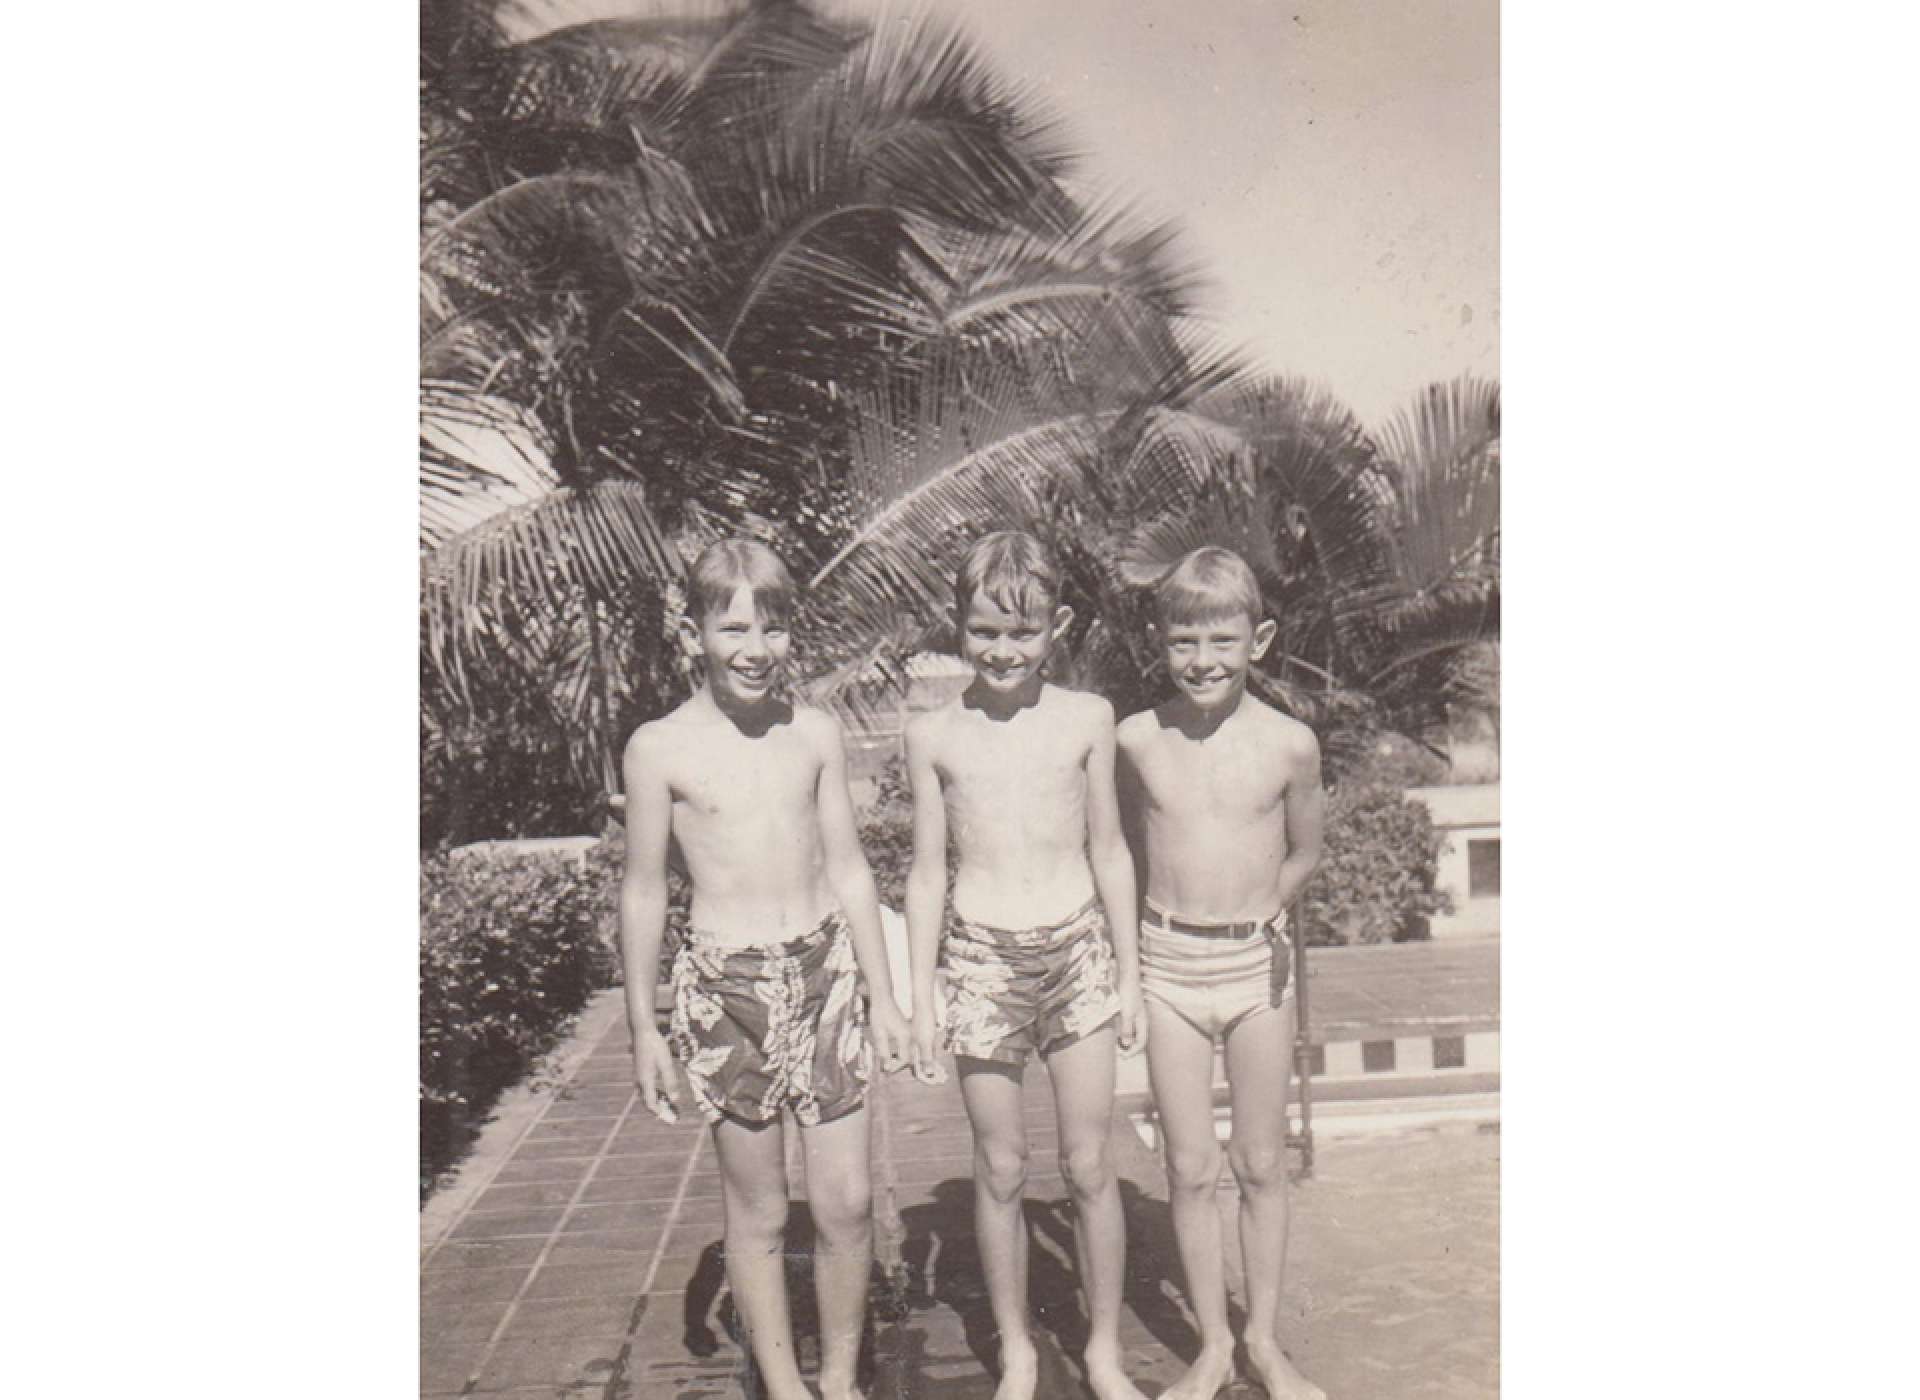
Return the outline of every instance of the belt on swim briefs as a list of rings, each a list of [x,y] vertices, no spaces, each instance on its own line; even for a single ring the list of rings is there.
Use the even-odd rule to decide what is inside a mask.
[[[1222,923],[1214,922],[1196,922],[1168,914],[1150,901],[1146,903],[1144,917],[1146,922],[1168,931],[1198,937],[1240,940],[1258,936],[1266,932],[1275,920],[1260,920]]]

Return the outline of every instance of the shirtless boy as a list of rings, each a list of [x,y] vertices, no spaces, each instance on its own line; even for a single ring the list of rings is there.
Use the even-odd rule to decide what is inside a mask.
[[[1076,1250],[1091,1323],[1084,1361],[1098,1400],[1144,1400],[1122,1371],[1118,1334],[1125,1247],[1121,1201],[1108,1147],[1115,1078],[1115,1042],[1131,1050],[1141,1031],[1134,874],[1118,816],[1114,779],[1114,715],[1107,700],[1047,684],[1043,664],[1073,616],[1059,601],[1059,576],[1036,539],[1005,531],[979,539],[963,561],[956,584],[956,626],[974,677],[963,696],[910,722],[906,738],[914,807],[914,853],[906,898],[913,989],[913,1053],[917,1077],[935,1082],[937,1028],[957,1058],[961,1091],[973,1133],[977,1233],[1002,1356],[996,1400],[1032,1400],[1039,1360],[1028,1322],[1028,1234],[1022,1207],[1028,1155],[1020,1089],[1024,1063],[1035,1052],[1046,1059],[1056,1107],[1061,1162],[1077,1208]],[[936,1028],[933,996],[936,949],[948,984],[945,1025]],[[958,858],[950,923],[943,941],[950,831]]]
[[[794,708],[781,697],[794,585],[777,555],[753,541],[727,540],[708,547],[691,569],[682,639],[705,663],[705,678],[690,700],[635,732],[624,753],[628,861],[621,896],[621,941],[638,1092],[646,1108],[674,1122],[685,1090],[711,1126],[722,1179],[726,1274],[769,1400],[810,1400],[796,1363],[783,1261],[788,1197],[781,1112],[790,1108],[799,1125],[816,1240],[814,1266],[822,1335],[819,1387],[824,1400],[852,1398],[871,1258],[869,1130],[864,1101],[874,1048],[887,1071],[902,1067],[908,1045],[906,1022],[893,1003],[872,875],[857,840],[839,726],[821,711]],[[673,967],[674,1008],[669,1036],[653,1020],[671,849],[691,880],[690,934]]]
[[[1324,1400],[1323,1392],[1301,1377],[1279,1345],[1276,1329],[1288,1228],[1286,1108],[1295,1012],[1285,911],[1321,857],[1323,806],[1317,741],[1309,729],[1246,693],[1248,670],[1271,644],[1277,625],[1264,612],[1257,581],[1245,562],[1228,550],[1204,547],[1187,555],[1158,586],[1155,623],[1176,695],[1158,707],[1130,717],[1118,728],[1119,783],[1129,836],[1141,858],[1145,896],[1139,931],[1150,1079],[1163,1130],[1173,1223],[1203,1346],[1191,1369],[1164,1394],[1174,1400],[1210,1400],[1232,1375],[1233,1340],[1227,1320],[1221,1225],[1214,1198],[1221,1163],[1211,1110],[1214,1043],[1224,1039],[1232,1108],[1232,1135],[1227,1155],[1240,1190],[1239,1223],[1247,1294],[1246,1347],[1253,1370],[1274,1400]]]

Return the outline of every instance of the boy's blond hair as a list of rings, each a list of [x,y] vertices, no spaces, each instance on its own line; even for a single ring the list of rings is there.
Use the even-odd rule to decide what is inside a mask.
[[[686,592],[688,613],[696,624],[712,612],[725,610],[741,585],[748,588],[756,609],[767,621],[787,622],[793,612],[796,588],[786,565],[773,550],[755,540],[735,538],[716,541],[703,550],[688,572]]]
[[[1187,553],[1156,586],[1154,597],[1155,620],[1162,628],[1178,623],[1205,622],[1244,611],[1251,625],[1257,627],[1264,618],[1264,605],[1258,580],[1249,565],[1235,552],[1218,546],[1203,546]]]
[[[1052,612],[1061,597],[1061,581],[1058,569],[1040,540],[1023,531],[1008,530],[990,533],[975,541],[963,559],[955,580],[956,609],[963,618],[975,597],[983,594],[1008,613],[1022,618]]]

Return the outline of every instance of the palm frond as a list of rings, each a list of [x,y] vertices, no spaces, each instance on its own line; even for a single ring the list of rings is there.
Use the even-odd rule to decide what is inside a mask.
[[[442,394],[429,385],[424,391],[420,437],[420,547],[429,551],[486,523],[493,515],[538,503],[558,485],[522,415],[503,403],[490,415],[484,399]]]
[[[1067,476],[1092,471],[1099,458],[1103,434],[1119,413],[1087,414],[1083,404],[1030,377],[1017,364],[986,362],[967,367],[950,360],[946,369],[917,382],[893,384],[858,401],[849,461],[848,485],[858,524],[850,538],[811,578],[809,591],[831,587],[863,592],[864,570],[879,570],[907,584],[917,579],[922,600],[938,595],[937,557],[984,523],[1009,524],[1039,513],[1048,487]]]
[[[1398,578],[1407,595],[1418,599],[1498,585],[1500,395],[1498,384],[1466,377],[1428,387],[1413,404],[1390,419],[1378,436],[1379,449],[1396,473],[1394,537]]]
[[[450,677],[457,676],[460,653],[471,653],[510,620],[524,628],[542,612],[559,612],[576,592],[605,597],[632,593],[638,580],[662,581],[678,577],[683,565],[649,508],[644,489],[630,482],[603,482],[585,490],[560,488],[537,500],[492,513],[479,526],[439,543],[423,560],[423,608],[427,616],[429,653],[436,666]]]
[[[1120,299],[1138,304],[1165,326],[1189,315],[1202,275],[1198,262],[1180,251],[1177,225],[1151,218],[1131,203],[1110,197],[1075,211],[1064,229],[1018,227],[981,233],[946,232],[940,248],[954,285],[937,310],[943,327],[949,333],[1033,315],[1051,318],[1084,306],[1097,308]]]
[[[1237,384],[1203,401],[1199,408],[1240,429],[1249,439],[1256,474],[1272,484],[1267,498],[1279,506],[1281,517],[1260,523],[1278,538],[1295,542],[1289,574],[1307,567],[1335,602],[1362,597],[1391,578],[1392,560],[1382,531],[1393,499],[1390,478],[1383,472],[1363,426],[1348,408],[1323,387],[1299,378],[1271,378]]]

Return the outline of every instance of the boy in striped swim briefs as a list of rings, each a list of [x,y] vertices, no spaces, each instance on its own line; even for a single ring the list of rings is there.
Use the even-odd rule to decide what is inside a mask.
[[[1286,1106],[1295,1016],[1285,912],[1321,857],[1323,806],[1317,740],[1308,728],[1247,693],[1248,674],[1276,635],[1251,568],[1231,551],[1208,547],[1188,553],[1156,588],[1154,624],[1176,694],[1157,708],[1128,717],[1117,729],[1119,795],[1145,898],[1139,928],[1141,984],[1148,1022],[1148,1068],[1162,1132],[1176,1239],[1202,1343],[1192,1367],[1162,1395],[1173,1400],[1211,1400],[1233,1375],[1233,1338],[1228,1322],[1220,1221],[1214,1203],[1221,1158],[1213,1118],[1212,1076],[1216,1043],[1224,1042],[1232,1110],[1229,1160],[1240,1189],[1239,1222],[1247,1289],[1245,1339],[1250,1365],[1273,1400],[1325,1400],[1282,1350],[1276,1333],[1287,1235]]]

